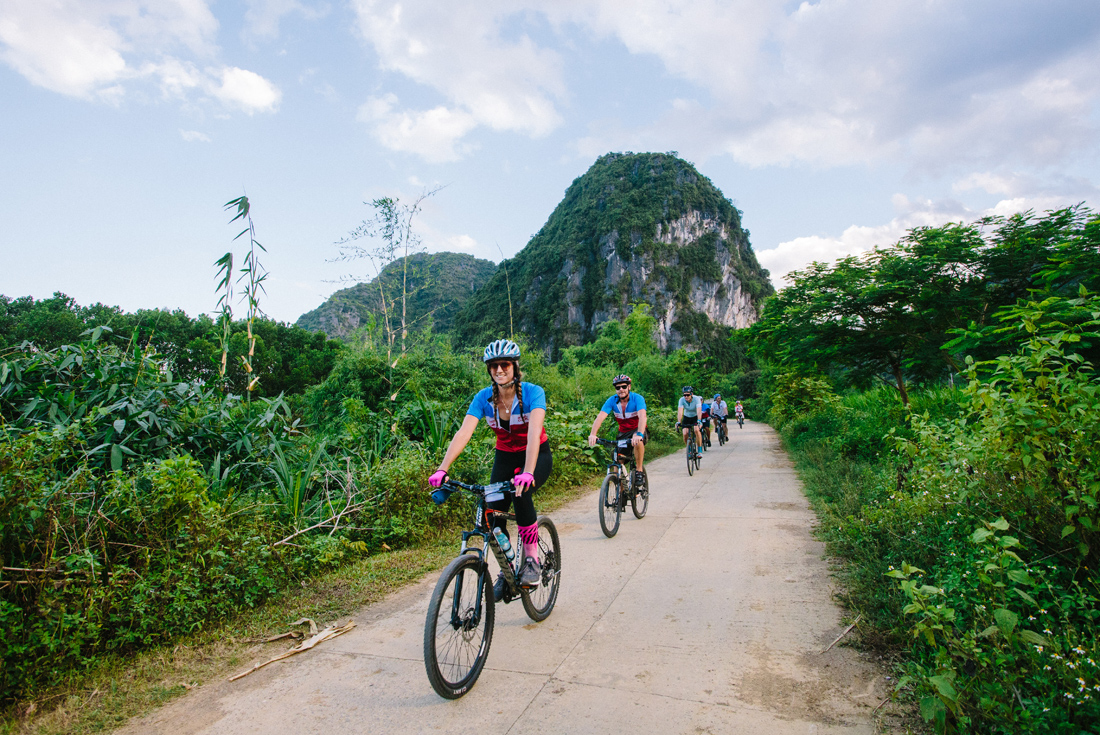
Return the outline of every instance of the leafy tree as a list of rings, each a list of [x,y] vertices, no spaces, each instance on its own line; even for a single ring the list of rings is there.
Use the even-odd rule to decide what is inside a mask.
[[[959,373],[964,352],[986,359],[1020,343],[1019,334],[1011,335],[1019,321],[1011,316],[1011,305],[1040,289],[1092,282],[1096,277],[1079,269],[1095,264],[1100,232],[1094,214],[1081,206],[1035,216],[1031,212],[1005,218],[991,217],[969,225],[959,224],[911,230],[898,244],[842,259],[833,264],[816,263],[791,275],[792,284],[766,304],[762,320],[751,328],[753,352],[789,367],[826,373],[842,383],[861,385],[878,378],[895,387],[906,405],[910,382],[934,381]],[[1001,316],[1012,321],[1004,328]]]

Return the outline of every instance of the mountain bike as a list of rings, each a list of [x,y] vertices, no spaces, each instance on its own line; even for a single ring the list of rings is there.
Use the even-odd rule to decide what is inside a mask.
[[[601,486],[599,496],[599,518],[602,531],[609,538],[616,534],[620,523],[621,515],[629,498],[635,518],[642,519],[647,511],[649,495],[648,478],[644,470],[642,472],[644,479],[639,487],[635,482],[635,462],[630,438],[613,441],[597,438],[597,443],[611,448],[611,461],[607,465],[607,472]]]
[[[695,433],[692,427],[685,427],[688,429],[687,452],[687,464],[689,476],[692,476],[695,470],[699,468],[701,457],[701,453],[698,449],[695,438]]]
[[[709,419],[701,425],[701,431],[702,447],[703,451],[707,451],[711,446]]]
[[[493,584],[485,554],[486,548],[490,549],[504,573],[505,587],[501,602],[507,603],[519,598],[531,620],[542,621],[552,612],[559,591],[561,562],[559,536],[552,520],[544,516],[538,517],[538,547],[542,565],[542,575],[538,587],[526,588],[519,586],[517,576],[523,562],[523,544],[519,543],[514,563],[510,562],[492,530],[494,517],[514,521],[514,514],[492,510],[487,503],[503,498],[505,493],[514,491],[511,481],[482,485],[470,485],[448,478],[435,493],[442,491],[442,503],[451,492],[466,490],[477,497],[473,530],[463,531],[460,553],[442,572],[429,602],[423,640],[424,660],[428,678],[434,690],[445,699],[456,699],[468,692],[483,670],[492,640],[495,618]],[[472,545],[468,542],[475,537],[481,537],[481,543]]]
[[[728,441],[728,437],[726,427],[726,421],[720,418],[716,420],[716,433],[717,433],[720,446],[724,445]]]
[[[740,413],[737,417],[738,425],[739,423],[739,428],[743,429],[744,419],[744,415]]]

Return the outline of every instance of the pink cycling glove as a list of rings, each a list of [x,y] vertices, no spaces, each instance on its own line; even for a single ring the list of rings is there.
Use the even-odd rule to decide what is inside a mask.
[[[535,479],[532,474],[528,472],[524,472],[515,476],[513,479],[513,485],[522,493],[535,484]]]
[[[443,470],[438,470],[430,476],[428,481],[431,486],[437,488],[441,486],[444,481],[448,476],[447,472]]]

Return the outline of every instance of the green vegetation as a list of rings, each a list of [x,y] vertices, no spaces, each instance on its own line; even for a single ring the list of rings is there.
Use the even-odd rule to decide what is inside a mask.
[[[156,353],[178,381],[215,385],[219,380],[221,325],[204,315],[193,319],[181,310],[141,310],[129,314],[116,307],[99,304],[83,307],[64,294],[56,293],[51,298],[38,300],[28,297],[14,299],[0,295],[0,358],[27,350],[53,350],[63,345],[76,346],[84,340],[86,331],[102,326],[109,328],[117,340],[130,344],[132,348]],[[270,397],[298,394],[323,379],[332,368],[342,345],[319,334],[258,317],[253,324],[255,340],[253,366],[265,379],[255,386],[254,395]],[[228,346],[226,390],[239,395],[246,393],[248,382],[242,360],[249,353],[248,327],[245,321],[230,321]],[[34,348],[21,347],[26,341]]]
[[[818,512],[830,550],[844,561],[841,571],[848,606],[865,618],[864,641],[894,649],[900,663],[899,696],[909,698],[938,733],[1080,733],[1100,722],[1099,586],[1096,570],[1100,556],[1100,473],[1095,448],[1100,440],[1100,378],[1093,360],[1100,335],[1100,298],[1093,293],[1100,219],[1084,207],[1056,212],[914,231],[899,246],[832,267],[817,264],[794,280],[806,293],[780,293],[754,330],[753,349],[775,355],[762,377],[772,421],[792,453]],[[925,273],[906,282],[899,273]]]
[[[409,293],[407,321],[413,330],[420,331],[427,325],[437,335],[451,330],[458,311],[474,291],[488,281],[497,268],[492,262],[465,254],[444,252],[431,254],[421,253],[408,256],[407,287]],[[321,306],[301,316],[295,324],[312,332],[324,332],[330,337],[353,342],[361,338],[381,340],[381,332],[383,292],[387,304],[399,302],[405,261],[398,258],[386,265],[375,279],[336,292]]]
[[[865,387],[880,379],[896,388],[904,402],[910,383],[934,383],[962,372],[964,354],[983,361],[1016,348],[1019,321],[1010,309],[1021,299],[1031,299],[1035,293],[1057,298],[1073,297],[1080,285],[1096,290],[1100,285],[1097,250],[1100,245],[1100,223],[1088,208],[1076,207],[1053,212],[1044,217],[1025,215],[986,218],[974,224],[915,229],[896,245],[829,264],[817,263],[790,276],[792,284],[769,302],[753,332],[757,353],[770,355],[776,363],[803,371],[822,371],[840,386]],[[1097,344],[1081,345],[1090,361],[1100,358]]]
[[[718,253],[728,253],[743,288],[757,300],[772,293],[766,271],[760,268],[741,223],[739,212],[704,175],[673,154],[610,154],[600,157],[584,175],[575,180],[544,226],[515,257],[504,262],[488,283],[467,301],[457,321],[455,335],[461,345],[482,344],[494,335],[523,331],[540,347],[549,347],[556,358],[565,347],[581,345],[596,338],[601,321],[627,316],[633,302],[644,301],[657,309],[672,299],[682,312],[692,313],[689,297],[693,278],[713,283],[719,279]],[[725,228],[728,240],[711,231],[683,248],[658,240],[658,228],[691,213]],[[608,254],[613,251],[627,265],[636,261],[652,272],[643,283],[633,283],[630,271],[612,287],[607,277]],[[570,277],[580,278],[580,323],[569,316]],[[689,332],[694,340],[709,336],[696,331]],[[712,343],[698,342],[708,352]],[[729,332],[724,330],[719,341],[724,342]]]

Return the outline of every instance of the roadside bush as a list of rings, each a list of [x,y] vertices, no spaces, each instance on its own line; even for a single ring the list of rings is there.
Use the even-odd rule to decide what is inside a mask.
[[[941,733],[1078,733],[1100,721],[1096,636],[1100,625],[1100,590],[1097,578],[1100,476],[1095,449],[1100,441],[1100,382],[1074,346],[1088,323],[1067,331],[1029,329],[1033,336],[1018,353],[970,366],[968,386],[958,391],[945,388],[913,392],[910,415],[900,415],[896,393],[883,390],[845,396],[785,422],[782,430],[820,515],[830,550],[847,561],[840,572],[849,604],[873,624],[864,639],[906,650],[905,674],[898,691],[915,698],[924,717]],[[897,583],[884,586],[883,575]]]
[[[0,581],[0,613],[4,620],[0,699],[9,700],[34,685],[54,683],[100,652],[144,646],[190,631],[239,608],[254,605],[287,581],[287,566],[281,552],[270,547],[274,530],[259,509],[231,514],[207,493],[207,482],[197,461],[185,456],[147,463],[127,473],[115,472],[103,478],[84,466],[63,473],[50,459],[71,452],[76,428],[31,433],[7,442],[0,453],[0,565],[6,568]]]

